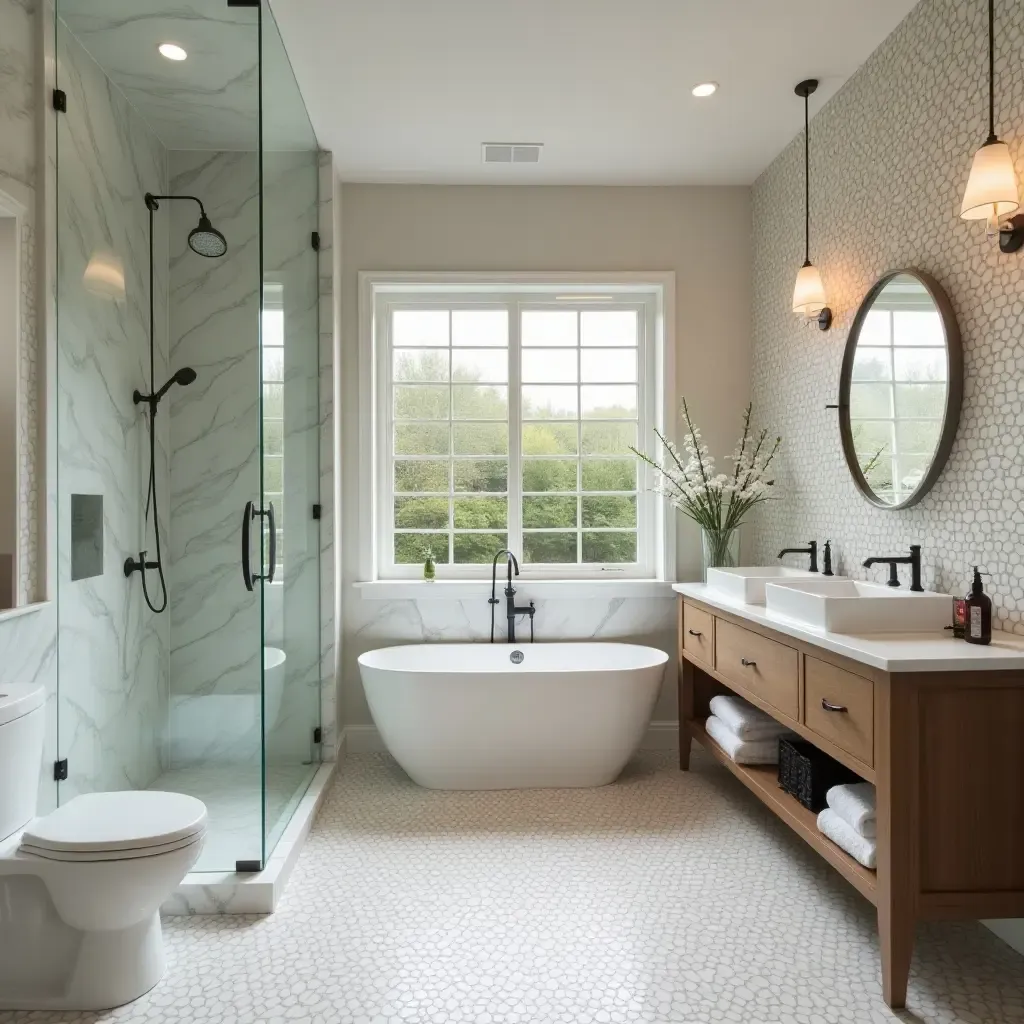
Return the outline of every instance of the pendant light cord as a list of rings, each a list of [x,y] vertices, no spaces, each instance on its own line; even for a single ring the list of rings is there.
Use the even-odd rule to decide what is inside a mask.
[[[804,98],[805,104],[805,265],[810,264],[809,251],[810,224],[809,217],[810,191],[809,166],[809,95],[805,94]]]
[[[994,55],[995,51],[994,36],[994,0],[989,0],[988,6],[989,20],[989,131],[988,144],[998,141],[994,128],[995,103],[994,98]]]

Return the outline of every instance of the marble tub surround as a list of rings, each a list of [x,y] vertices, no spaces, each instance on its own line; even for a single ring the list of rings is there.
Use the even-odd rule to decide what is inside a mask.
[[[143,411],[132,402],[132,391],[149,385],[148,212],[142,198],[147,190],[164,191],[168,182],[166,152],[160,141],[59,19],[57,23],[57,83],[67,93],[69,112],[58,120],[57,209],[58,232],[57,294],[60,316],[57,372],[58,468],[59,712],[61,756],[69,760],[69,776],[61,791],[61,801],[81,792],[146,787],[161,770],[161,724],[167,701],[169,618],[150,615],[144,606],[139,578],[126,579],[121,568],[125,557],[155,547],[143,521],[148,469],[148,425]],[[103,572],[75,582],[71,579],[70,505],[73,493],[103,496]],[[154,230],[155,373],[162,380],[167,368],[167,233],[159,222]],[[124,274],[123,290],[95,291],[85,270],[97,258]],[[156,476],[159,498],[166,504],[168,492],[167,423],[158,419]]]

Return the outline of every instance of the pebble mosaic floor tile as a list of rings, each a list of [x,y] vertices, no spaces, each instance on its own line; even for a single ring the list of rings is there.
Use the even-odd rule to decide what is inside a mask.
[[[138,1002],[105,1014],[0,1013],[0,1024],[25,1021],[202,1022],[289,1024],[670,1024],[873,1024],[898,1020],[910,1024],[1020,1024],[1024,1019],[1024,960],[979,924],[947,924],[920,928],[907,1012],[896,1016],[881,1001],[874,910],[724,771],[699,755],[689,775],[678,772],[669,754],[647,754],[635,761],[616,785],[594,790],[462,793],[420,790],[382,754],[351,757],[342,765],[276,916],[171,918],[164,923],[169,963],[165,981]]]

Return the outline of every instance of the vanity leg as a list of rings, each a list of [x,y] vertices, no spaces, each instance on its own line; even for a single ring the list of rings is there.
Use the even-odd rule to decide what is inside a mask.
[[[909,975],[913,951],[915,932],[915,921],[908,908],[897,906],[880,906],[878,910],[878,920],[881,956],[883,999],[890,1008],[897,1010],[905,1008]]]
[[[689,771],[692,740],[687,726],[694,716],[694,683],[693,679],[694,667],[686,659],[680,658],[678,681],[679,727],[679,750],[680,770]]]

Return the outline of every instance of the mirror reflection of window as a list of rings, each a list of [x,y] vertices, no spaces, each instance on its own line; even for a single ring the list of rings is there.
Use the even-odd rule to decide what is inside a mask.
[[[931,466],[942,432],[949,383],[946,341],[941,315],[925,286],[913,277],[901,274],[885,285],[865,317],[854,357],[850,399],[851,432],[859,466],[878,500],[893,506],[904,501],[915,491]]]
[[[284,471],[284,358],[285,334],[284,293],[283,283],[269,282],[263,285],[262,337],[263,445],[263,504],[272,502],[275,510],[277,533],[276,555],[276,579],[282,579],[284,551],[283,517],[284,511],[283,489]],[[265,558],[269,558],[269,545],[265,539]]]

